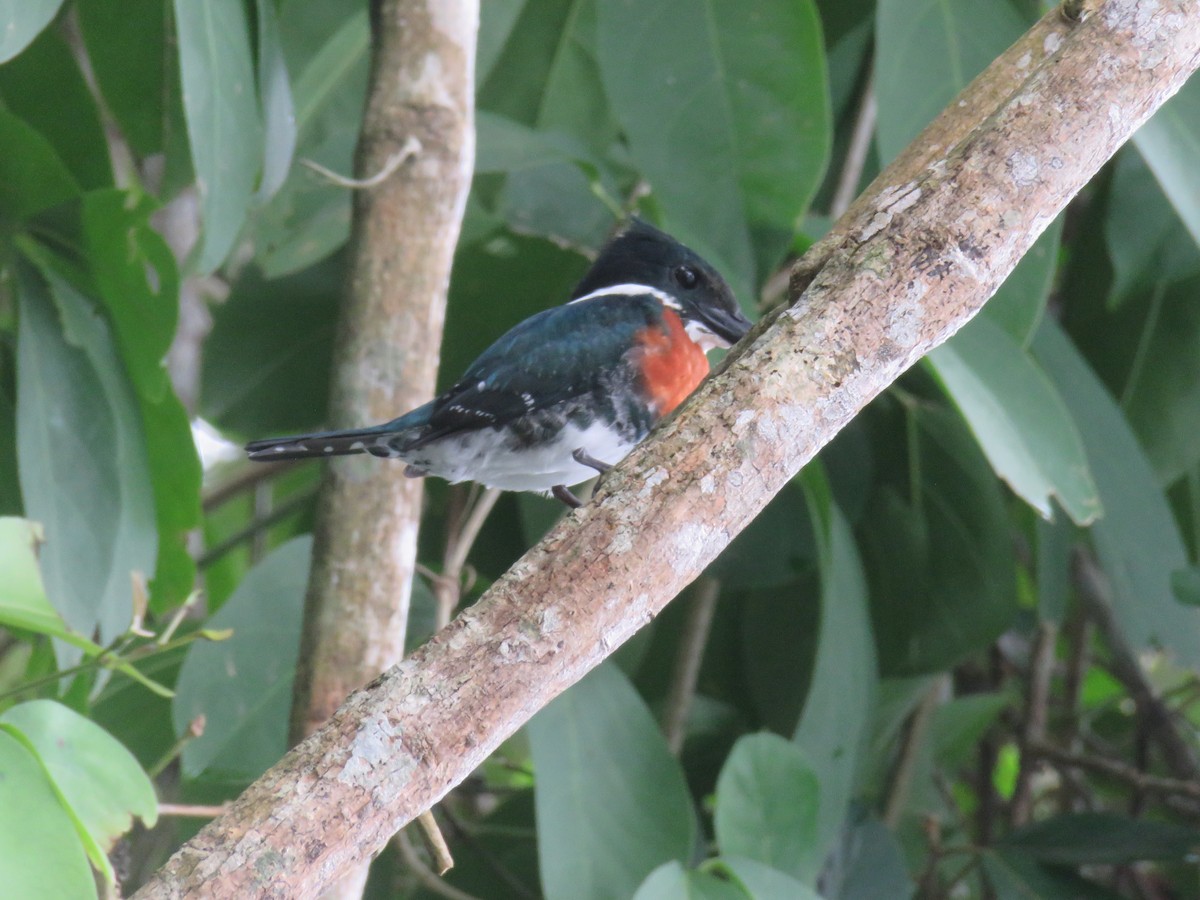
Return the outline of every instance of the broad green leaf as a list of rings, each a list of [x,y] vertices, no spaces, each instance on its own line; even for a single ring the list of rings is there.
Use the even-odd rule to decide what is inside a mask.
[[[173,390],[168,389],[159,401],[151,403],[143,399],[141,408],[154,497],[156,523],[159,536],[158,556],[151,586],[151,609],[160,614],[180,604],[194,587],[196,566],[187,544],[189,534],[201,521],[200,495],[202,482],[202,471],[187,412]]]
[[[300,274],[267,282],[255,268],[249,265],[234,284],[227,301],[214,311],[214,327],[206,342],[201,381],[200,414],[219,428],[248,436],[304,430],[319,426],[326,413],[329,380],[338,301],[345,267],[338,257]]]
[[[297,125],[288,73],[280,40],[278,18],[273,0],[256,0],[258,44],[258,80],[259,98],[263,116],[264,142],[262,174],[257,200],[262,203],[273,196],[283,184],[290,170],[297,137]]]
[[[705,864],[704,870],[720,872],[740,885],[753,900],[821,900],[818,894],[802,882],[779,870],[752,859],[741,857],[724,855]]]
[[[1174,282],[1200,273],[1200,249],[1181,221],[1178,213],[1163,194],[1156,180],[1140,154],[1127,148],[1117,156],[1105,206],[1104,226],[1105,246],[1115,271],[1108,306],[1117,307],[1136,294],[1152,290],[1161,282]]]
[[[1193,277],[1168,286],[1161,284],[1145,298],[1144,313],[1136,339],[1136,351],[1120,394],[1120,403],[1162,485],[1167,485],[1189,472],[1200,462],[1200,371],[1196,365],[1196,349],[1200,344],[1200,308],[1196,303],[1200,277]],[[1131,300],[1122,309],[1122,313],[1134,314],[1141,305]],[[1135,344],[1134,333],[1125,332],[1129,344]],[[1113,321],[1104,324],[1119,327],[1119,322]]]
[[[879,0],[876,21],[875,83],[878,102],[877,144],[881,165],[891,161],[973,78],[1013,43],[1025,30],[1025,24],[1008,0]]]
[[[312,160],[336,172],[351,174],[366,92],[369,56],[369,28],[365,4],[353,4],[354,10],[317,35],[292,50],[289,61],[290,70],[297,73],[293,93],[297,131],[295,156]],[[255,217],[256,257],[266,276],[274,279],[325,259],[347,240],[350,228],[351,192],[310,171],[296,167],[274,198]],[[306,25],[311,12],[308,4],[291,4],[280,13],[284,36]]]
[[[964,417],[998,475],[1024,500],[1048,520],[1053,516],[1052,497],[1057,499],[1075,522],[1085,526],[1101,516],[1101,506],[1080,438],[1057,391],[1039,367],[1003,329],[981,315],[926,358]]]
[[[791,485],[778,493],[758,516],[736,537],[707,570],[707,574],[720,580],[723,585],[737,589],[755,589],[776,588],[794,582],[813,565],[818,550],[800,487]]]
[[[1171,572],[1171,586],[1175,595],[1180,602],[1193,607],[1200,607],[1200,567],[1192,566]]]
[[[288,728],[292,684],[297,660],[312,538],[305,536],[280,545],[244,577],[234,594],[208,622],[210,629],[233,629],[233,636],[220,642],[194,642],[186,656],[178,678],[172,717],[177,733],[182,733],[196,716],[205,716],[205,733],[185,746],[182,757],[183,773],[190,778],[205,772],[249,783],[279,759],[288,748]]]
[[[1117,405],[1065,335],[1048,321],[1042,326],[1032,346],[1037,359],[1056,384],[1079,429],[1106,514],[1092,526],[1091,535],[1101,563],[1108,576],[1114,594],[1113,611],[1128,640],[1140,648],[1158,646],[1173,652],[1178,662],[1187,665],[1200,664],[1200,612],[1178,604],[1170,588],[1170,573],[1187,565],[1187,555],[1176,524],[1151,467]]]
[[[650,5],[632,0],[614,0],[598,7],[598,57],[605,90],[625,134],[634,163],[649,182],[665,214],[667,228],[706,257],[723,272],[745,301],[751,285],[780,259],[824,171],[830,144],[830,117],[820,23],[811,0],[771,0],[748,6],[705,0],[668,0]]]
[[[1027,252],[983,309],[983,315],[1002,328],[1024,348],[1031,340],[1041,319],[1057,268],[1063,217],[1059,216],[1042,234]]]
[[[1147,122],[1135,133],[1133,140],[1195,242],[1200,244],[1200,173],[1196,172],[1195,160],[1200,154],[1200,82],[1192,78]]]
[[[70,172],[59,158],[49,141],[26,123],[6,110],[0,108],[0,221],[25,219],[35,213],[78,195],[80,189]]]
[[[525,4],[525,0],[493,0],[480,5],[480,17],[478,45],[476,51],[476,81],[477,87],[484,84],[504,47]]]
[[[860,539],[869,578],[873,620],[881,673],[889,675],[908,675],[940,670],[983,648],[1009,626],[1017,611],[1015,582],[1010,549],[1010,528],[1000,489],[988,463],[955,412],[916,405],[907,411],[909,467],[917,484],[882,483],[860,523]]]
[[[847,829],[840,848],[824,881],[827,895],[842,900],[878,900],[885,897],[891,900],[906,900],[913,895],[915,886],[906,866],[904,855],[896,835],[876,819],[866,819]],[[836,890],[831,886],[836,883]]]
[[[203,234],[194,269],[205,274],[217,268],[230,253],[242,227],[261,165],[263,141],[245,8],[241,0],[207,0],[201,4],[191,0],[173,0],[189,143],[202,205]]]
[[[598,184],[610,197],[626,195],[633,185],[616,186],[610,168],[602,160],[618,138],[619,129],[606,99],[596,57],[596,0],[527,0],[490,75],[480,90],[479,109],[525,125],[549,141],[567,142],[573,148],[569,159],[588,159],[587,172],[565,160],[543,159],[540,165],[515,168],[504,181],[494,206],[509,225],[522,232],[544,236],[578,247],[598,247],[613,225],[612,213],[596,194]]]
[[[53,30],[46,30],[16,59],[0,67],[0,92],[6,109],[23,120],[51,143],[58,157],[83,189],[90,189],[112,185],[112,172],[107,144],[96,103],[65,40]]]
[[[1039,518],[1035,524],[1036,544],[1036,589],[1039,615],[1043,620],[1062,625],[1067,616],[1071,587],[1071,557],[1077,533],[1075,527],[1069,522],[1061,519],[1052,523]]]
[[[792,739],[808,760],[821,788],[814,859],[818,866],[842,832],[854,790],[874,708],[878,676],[865,573],[851,530],[835,501],[825,474],[819,463],[807,466],[801,478],[816,539],[821,580],[821,617],[817,650],[803,711]],[[795,872],[810,884],[813,880]]]
[[[25,49],[49,23],[53,19],[62,3],[62,0],[0,0],[0,23],[4,23],[4,27],[0,30],[0,63],[6,62]]]
[[[170,0],[76,0],[81,34],[100,90],[108,107],[120,125],[124,136],[139,155],[163,151],[168,114],[167,80],[177,82],[171,47],[167,39]]]
[[[170,388],[163,361],[174,336],[178,314],[179,277],[172,251],[149,221],[158,206],[149,198],[114,189],[90,192],[83,197],[82,218],[85,249],[97,289],[110,317],[128,374],[138,392],[150,402],[159,401]]]
[[[1119,900],[1120,895],[1096,883],[1082,878],[1072,872],[1048,868],[1018,851],[988,849],[981,853],[979,859],[982,871],[997,900],[1090,900]]]
[[[1097,812],[1065,815],[1031,824],[1008,834],[995,843],[996,848],[1019,850],[1032,858],[1045,863],[1071,865],[1109,864],[1118,865],[1144,861],[1181,861],[1193,857],[1200,842],[1200,830],[1166,822],[1130,818],[1110,813]]]
[[[689,860],[696,837],[696,822],[681,767],[671,756],[663,738],[643,701],[616,667],[606,662],[539,712],[527,726],[536,777],[537,832],[542,885],[547,900],[586,900],[632,896],[645,877],[664,862]]]
[[[703,871],[685,869],[678,861],[670,861],[660,866],[651,873],[632,895],[633,900],[757,900],[738,885],[726,880],[719,879]],[[614,893],[609,895],[615,899],[627,895]],[[794,900],[803,900],[799,896]]]
[[[35,700],[12,707],[0,715],[0,728],[15,732],[36,755],[77,828],[92,864],[111,880],[113,873],[107,854],[119,838],[130,830],[135,815],[151,828],[157,820],[157,799],[152,782],[128,750],[102,728],[64,705],[51,700]]]
[[[7,896],[67,900],[97,897],[93,875],[75,827],[34,755],[19,740],[0,728],[0,791],[0,881]]]
[[[576,159],[587,157],[588,151],[571,137],[557,132],[539,131],[498,114],[481,110],[476,114],[477,146],[475,174],[506,173],[558,163],[569,163]]]
[[[0,625],[62,637],[66,631],[65,625],[46,597],[37,560],[37,547],[40,529],[36,523],[14,517],[0,517],[0,572],[4,573],[4,582],[0,589]]]
[[[1014,704],[1014,698],[1001,694],[981,693],[952,699],[940,705],[934,713],[930,729],[930,739],[932,744],[935,764],[952,772],[961,766],[968,765],[979,741],[987,730],[996,723],[1004,709]]]
[[[740,738],[729,755],[717,781],[714,820],[717,843],[723,854],[746,857],[782,871],[809,885],[815,881],[824,858],[818,838],[818,815],[822,785],[803,751],[793,743],[777,735],[764,732]]]
[[[46,540],[40,559],[48,597],[74,631],[87,636],[97,629],[104,645],[126,629],[132,617],[131,576],[136,571],[148,576],[154,570],[157,541],[145,443],[134,391],[127,381],[107,325],[85,297],[47,266],[39,273],[23,262],[18,268],[20,307],[18,355],[18,451],[22,489],[28,516],[42,522]],[[61,664],[78,659],[76,652],[56,644]]]

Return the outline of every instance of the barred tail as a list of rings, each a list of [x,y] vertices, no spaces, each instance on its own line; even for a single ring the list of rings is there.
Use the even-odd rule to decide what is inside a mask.
[[[393,455],[386,446],[377,443],[377,439],[388,431],[387,425],[359,429],[313,433],[287,437],[271,438],[249,442],[245,446],[249,459],[257,461],[280,461],[354,454],[368,452],[374,455],[387,456]]]

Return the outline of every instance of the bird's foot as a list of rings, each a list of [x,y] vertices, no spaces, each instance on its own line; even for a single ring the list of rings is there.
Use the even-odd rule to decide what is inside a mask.
[[[602,475],[610,471],[614,466],[590,456],[583,448],[578,448],[572,452],[572,458],[578,463],[587,467],[592,468]]]
[[[580,508],[585,504],[578,498],[564,485],[554,485],[551,490],[552,495],[571,509],[576,509]]]

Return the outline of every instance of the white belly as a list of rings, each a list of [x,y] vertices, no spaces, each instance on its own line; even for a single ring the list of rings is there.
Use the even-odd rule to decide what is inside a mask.
[[[636,443],[623,437],[616,431],[600,423],[594,423],[583,429],[568,423],[553,442],[527,447],[516,446],[504,433],[488,428],[439,441],[401,458],[432,475],[456,483],[469,480],[505,490],[522,491],[547,491],[557,485],[574,485],[596,476],[597,470],[574,461],[572,454],[578,448],[599,461],[614,465],[626,456]]]

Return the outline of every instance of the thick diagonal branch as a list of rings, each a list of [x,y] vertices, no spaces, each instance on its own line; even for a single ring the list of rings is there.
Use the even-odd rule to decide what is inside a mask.
[[[913,170],[900,167],[873,188],[874,203],[851,207],[850,222],[820,267],[809,266],[804,294],[761,326],[716,376],[608,477],[594,501],[568,517],[432,642],[349,700],[320,731],[295,749],[177,854],[138,896],[305,896],[381,847],[395,831],[469,774],[506,736],[620,645],[691,581],[836,432],[897,376],[973,316],[1049,222],[1132,132],[1181,85],[1200,60],[1200,0],[1107,0],[1080,25],[1058,29],[1010,67],[1005,90],[981,92],[995,101],[977,106],[979,125]]]

